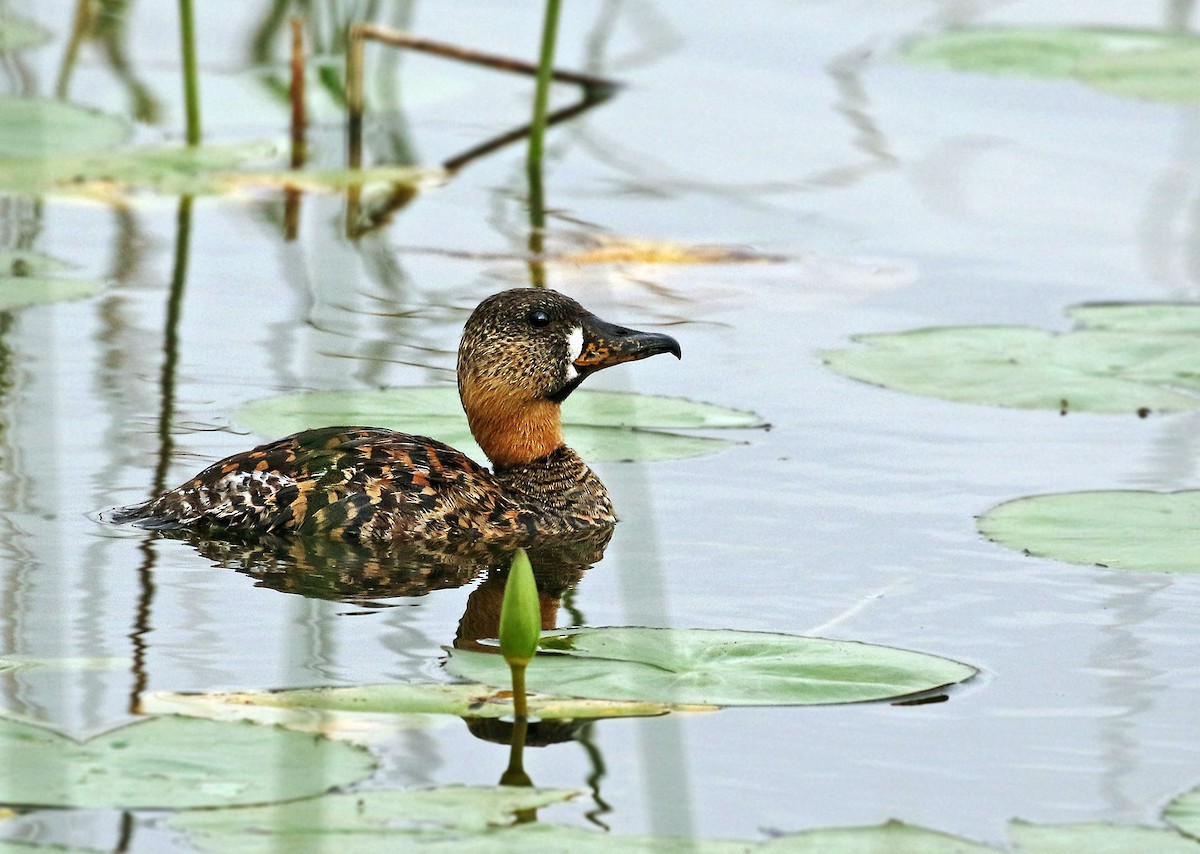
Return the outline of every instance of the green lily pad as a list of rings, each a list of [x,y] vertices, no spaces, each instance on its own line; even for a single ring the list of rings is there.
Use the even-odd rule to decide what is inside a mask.
[[[127,122],[121,118],[59,101],[0,96],[0,154],[17,158],[30,158],[27,168],[35,167],[40,158],[48,155],[88,151],[116,147],[130,137],[131,129]]]
[[[49,32],[31,20],[4,12],[0,14],[0,53],[14,52],[38,46],[48,41],[52,37]]]
[[[663,854],[742,854],[765,846],[755,842],[656,837],[629,837],[537,822],[519,823],[518,817],[560,803],[578,794],[572,791],[500,786],[495,788],[451,786],[434,789],[333,795],[299,802],[262,807],[196,811],[177,814],[167,822],[172,829],[186,832],[191,843],[222,854],[270,854],[279,850],[298,851],[307,843],[320,850],[353,851],[357,854],[391,854],[398,851],[446,850],[461,854],[523,854],[546,851],[598,854],[642,852]]]
[[[1163,814],[1163,819],[1170,825],[1192,838],[1200,839],[1200,788],[1196,788],[1176,798],[1168,804]]]
[[[144,696],[140,711],[150,714],[174,714],[222,720],[245,720],[279,725],[300,731],[317,732],[327,737],[361,743],[373,741],[399,730],[435,724],[443,716],[499,718],[514,714],[510,692],[476,684],[410,684],[396,683],[337,688],[320,688],[271,691],[198,694],[152,693]],[[662,703],[587,700],[531,694],[528,698],[530,714],[539,718],[557,720],[660,715],[670,710]]]
[[[33,305],[86,298],[101,292],[104,286],[102,282],[49,275],[69,268],[67,264],[40,253],[26,250],[0,251],[0,312]]]
[[[0,162],[0,190],[29,195],[56,194],[77,195],[108,199],[141,192],[165,195],[205,195],[262,189],[275,190],[287,187],[312,191],[338,191],[354,184],[423,187],[435,181],[443,174],[436,170],[421,170],[405,167],[379,167],[361,170],[290,170],[273,168],[280,155],[275,145],[259,142],[195,147],[149,147],[109,151],[16,157]]]
[[[568,851],[574,854],[605,854],[639,852],[664,854],[745,854],[756,851],[807,854],[996,854],[996,849],[938,832],[893,821],[878,826],[814,830],[764,841],[622,836],[545,823],[514,823],[516,816],[564,802],[577,792],[506,787],[491,788],[451,786],[433,789],[334,795],[294,803],[178,813],[167,822],[172,829],[187,833],[192,843],[223,854],[265,854],[285,848],[291,852],[308,840],[323,850],[352,850],[359,854],[389,854],[401,850],[442,850],[483,854],[522,854],[539,851]]]
[[[11,158],[0,162],[0,190],[31,195],[54,193],[113,197],[134,187],[167,195],[196,194],[216,191],[215,176],[234,171],[251,162],[262,161],[275,156],[275,148],[261,143],[243,143],[234,145],[213,145],[194,148],[182,147],[154,147],[97,152],[67,153]]]
[[[568,696],[721,706],[834,704],[889,699],[928,691],[964,681],[979,672],[974,667],[943,658],[889,647],[780,634],[724,630],[619,627],[579,629],[543,635],[540,652],[529,665],[526,679],[531,690]],[[445,668],[456,676],[498,686],[509,684],[509,669],[500,655],[453,649]]]
[[[678,398],[583,390],[574,392],[562,407],[565,440],[587,460],[595,461],[679,459],[715,452],[731,444],[728,440],[669,432],[681,429],[715,429],[763,427],[763,421],[754,413]],[[234,414],[235,421],[264,436],[279,436],[310,428],[334,425],[365,425],[383,427],[435,438],[459,449],[478,460],[486,458],[472,438],[454,386],[392,388],[387,390],[311,392],[284,395],[249,403]]]
[[[132,659],[120,657],[76,657],[42,658],[15,655],[0,657],[0,670],[33,668],[68,671],[94,671],[99,670],[128,671]]]
[[[56,273],[71,269],[70,265],[57,259],[39,252],[28,250],[13,249],[0,251],[0,277],[14,277],[37,276]]]
[[[1133,852],[1152,852],[1156,854],[1200,854],[1200,843],[1167,829],[1094,823],[1054,825],[1040,825],[1014,821],[1009,824],[1010,835],[1015,844],[1016,851],[1022,854],[1078,854],[1083,851],[1089,854],[1129,854]]]
[[[0,775],[0,803],[57,807],[110,808],[173,808],[260,803],[311,796],[370,775],[375,765],[369,753],[361,748],[272,727],[222,723],[165,716],[135,723],[80,743],[46,728],[0,718],[0,753],[4,758],[6,773]]]
[[[166,822],[174,830],[186,832],[193,843],[223,854],[308,850],[353,851],[357,854],[389,854],[420,845],[444,845],[454,851],[494,851],[488,844],[514,822],[516,813],[539,809],[575,797],[575,791],[528,788],[449,786],[425,790],[377,791],[330,795],[320,798],[266,806],[180,812]]]
[[[103,291],[103,284],[99,282],[64,278],[36,277],[0,277],[0,312],[36,305],[75,300],[93,296]]]
[[[1200,39],[1193,34],[1131,29],[1032,27],[1028,28],[984,28],[955,30],[916,40],[907,47],[903,55],[911,62],[966,71],[1075,80],[1114,94],[1147,100],[1177,103],[1200,102]]]
[[[996,506],[978,519],[979,531],[999,544],[1035,555],[1080,564],[1093,564],[1134,570],[1187,573],[1200,571],[1200,491],[1190,490],[1168,493],[1141,491],[1102,491],[1053,494],[1024,497]]]
[[[857,336],[854,340],[866,346],[822,352],[823,361],[833,370],[848,377],[907,392],[961,402],[1068,411],[1115,412],[1181,411],[1200,408],[1200,304],[1101,304],[1076,307],[1069,312],[1079,325],[1068,334],[1025,327],[951,327]]]
[[[100,849],[83,849],[43,843],[26,842],[18,840],[0,840],[0,854],[101,854]]]
[[[883,852],[890,854],[998,854],[998,849],[939,832],[893,820],[880,825],[872,826],[817,829],[779,837],[760,846],[763,852],[797,854],[875,854]]]

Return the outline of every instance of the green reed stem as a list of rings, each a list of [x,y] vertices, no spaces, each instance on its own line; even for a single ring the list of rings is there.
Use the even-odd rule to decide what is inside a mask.
[[[536,81],[533,121],[531,125],[527,164],[530,183],[531,224],[536,230],[545,226],[544,197],[542,185],[542,167],[544,151],[544,138],[547,121],[549,90],[552,79],[556,39],[560,7],[560,0],[547,0]]]
[[[199,100],[199,86],[195,46],[194,21],[192,0],[179,0],[180,27],[184,80],[184,91],[186,115],[186,139],[188,145],[194,147],[199,145],[201,140],[201,122]]]

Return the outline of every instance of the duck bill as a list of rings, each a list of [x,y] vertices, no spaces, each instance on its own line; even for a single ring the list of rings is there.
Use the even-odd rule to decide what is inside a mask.
[[[660,333],[644,332],[614,325],[592,316],[586,319],[583,328],[583,346],[580,354],[572,363],[582,375],[614,365],[639,360],[662,353],[670,353],[681,359],[680,344],[673,337]]]

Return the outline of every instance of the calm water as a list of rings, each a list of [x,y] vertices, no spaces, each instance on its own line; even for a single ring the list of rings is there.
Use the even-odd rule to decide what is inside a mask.
[[[1200,289],[1193,237],[1200,182],[1200,112],[1121,99],[1074,84],[954,74],[907,67],[893,53],[904,40],[953,25],[1058,22],[1162,27],[1171,3],[754,2],[567,4],[558,64],[605,73],[629,84],[611,101],[551,133],[546,182],[553,246],[596,234],[746,246],[788,257],[779,264],[549,266],[548,281],[605,317],[645,328],[670,323],[685,355],[605,372],[589,386],[684,396],[757,411],[773,426],[714,456],[674,462],[597,465],[624,519],[603,561],[584,576],[572,603],[587,625],[701,626],[809,633],[906,647],[975,663],[984,674],[940,705],[747,710],[596,724],[589,739],[532,751],[526,767],[538,785],[598,789],[614,832],[740,837],[894,818],[997,843],[1008,820],[1153,823],[1166,800],[1200,782],[1195,730],[1200,680],[1195,654],[1196,579],[1109,571],[1025,558],[980,540],[972,518],[1002,500],[1047,491],[1196,486],[1200,421],[1193,417],[1122,418],[997,410],[905,396],[828,374],[814,354],[857,333],[959,323],[1021,323],[1066,330],[1065,307],[1088,300],[1194,299]],[[108,283],[101,297],[3,314],[0,410],[0,626],[4,650],[36,657],[109,657],[102,669],[29,669],[3,679],[3,703],[82,737],[124,723],[135,691],[258,688],[439,678],[440,646],[451,642],[471,588],[443,589],[380,610],[280,593],[205,558],[189,545],[96,525],[89,512],[147,496],[160,467],[164,334],[177,239],[176,199],[147,197],[127,209],[69,200],[0,200],[0,248],[29,245]],[[453,352],[465,314],[485,294],[529,282],[523,147],[484,157],[356,243],[342,235],[343,200],[305,196],[296,242],[282,240],[281,201],[268,193],[195,202],[170,411],[169,483],[259,439],[232,420],[240,404],[286,391],[452,382]],[[371,155],[434,165],[526,118],[528,83],[426,57],[384,60],[370,50],[368,74],[407,76],[384,90],[368,146]],[[210,139],[282,138],[288,117],[251,59],[250,43],[270,4],[198,4],[205,126]],[[508,753],[452,722],[389,742],[374,786],[496,782]],[[499,53],[533,56],[541,22],[537,3],[387,4],[379,20]],[[162,106],[161,124],[138,124],[138,141],[178,138],[182,124],[174,4],[141,2],[127,12],[130,67]],[[5,92],[51,94],[75,7],[46,0],[15,6],[57,34],[53,42],[0,67]],[[86,45],[71,81],[72,101],[128,114],[129,93],[99,50]],[[315,140],[326,163],[340,159],[337,110],[317,92]],[[78,842],[116,840],[116,816],[108,812],[47,833]],[[544,817],[584,825],[599,802],[585,798]],[[158,851],[167,841],[149,828],[135,842]]]

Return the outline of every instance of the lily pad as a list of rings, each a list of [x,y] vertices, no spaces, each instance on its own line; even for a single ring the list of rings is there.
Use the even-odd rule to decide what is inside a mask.
[[[187,832],[192,842],[208,849],[229,854],[299,850],[307,842],[325,851],[345,850],[363,854],[408,850],[405,846],[442,844],[456,851],[472,850],[493,851],[487,844],[515,821],[515,813],[539,809],[575,797],[575,791],[528,788],[448,786],[425,790],[377,791],[329,795],[321,798],[267,806],[181,812],[171,817],[167,823],[174,830]]]
[[[907,47],[903,55],[912,62],[966,71],[1075,80],[1111,93],[1140,99],[1176,103],[1200,102],[1200,39],[1193,34],[1131,29],[1051,27],[957,29],[955,30],[916,40]]]
[[[348,687],[200,694],[151,693],[144,697],[140,711],[153,714],[176,714],[220,720],[248,720],[279,725],[300,731],[318,732],[327,737],[361,743],[377,740],[375,736],[437,723],[440,716],[499,718],[514,714],[510,692],[476,684],[404,684],[400,683]],[[587,700],[539,695],[528,696],[530,713],[538,718],[559,720],[661,715],[670,708],[660,703]]]
[[[401,167],[382,167],[360,170],[290,170],[273,168],[280,155],[275,145],[258,142],[196,147],[147,147],[111,151],[16,157],[0,162],[0,190],[28,195],[61,194],[120,200],[137,191],[166,195],[206,195],[258,189],[294,188],[311,191],[338,191],[354,184],[383,184],[422,187],[440,178],[442,172]]]
[[[10,14],[6,11],[0,14],[0,53],[14,52],[38,46],[48,41],[52,37],[48,31],[29,19]]]
[[[1196,788],[1176,798],[1168,804],[1163,814],[1163,819],[1169,824],[1190,837],[1200,840],[1200,788]]]
[[[761,427],[764,423],[755,413],[677,398],[585,390],[575,392],[562,407],[565,440],[588,461],[680,459],[715,452],[731,444],[728,440],[669,432],[680,429],[717,429]],[[334,425],[365,425],[383,427],[436,438],[481,461],[485,457],[473,440],[455,388],[442,386],[394,388],[375,391],[338,391],[289,394],[253,402],[241,408],[233,417],[241,424],[264,436],[279,436],[310,428]]]
[[[0,775],[0,803],[57,807],[110,808],[176,808],[269,802],[310,796],[362,779],[371,773],[375,765],[369,753],[361,748],[272,727],[222,723],[165,716],[135,723],[81,743],[48,729],[13,720],[0,719],[0,755],[4,756],[6,773]]]
[[[32,668],[67,671],[127,671],[131,665],[131,659],[122,657],[71,657],[41,658],[18,655],[0,657],[0,670]]]
[[[38,168],[41,156],[88,151],[115,147],[127,140],[131,132],[130,126],[122,118],[58,101],[0,96],[0,154],[17,158],[29,158],[25,168]]]
[[[821,357],[831,369],[846,376],[898,390],[954,401],[1035,409],[1146,414],[1150,411],[1180,411],[1200,408],[1200,304],[1103,304],[1074,307],[1069,313],[1078,322],[1075,331],[1060,333],[1025,327],[947,327],[854,337],[863,347],[822,352]]]
[[[1200,843],[1166,829],[1135,826],[1122,826],[1103,823],[1089,823],[1054,825],[1040,825],[1015,821],[1009,824],[1010,835],[1015,844],[1015,850],[1021,854],[1077,854],[1082,851],[1091,854],[1128,854],[1132,852],[1152,852],[1156,854],[1200,854]]]
[[[543,635],[540,654],[528,666],[527,680],[530,690],[571,696],[724,706],[833,704],[890,699],[941,688],[969,679],[978,672],[974,667],[951,660],[890,647],[781,634],[724,630],[617,627],[579,629]],[[499,686],[509,683],[509,669],[500,655],[452,649],[445,669],[456,676]]]
[[[947,834],[892,820],[881,825],[871,826],[817,829],[779,837],[760,846],[765,854],[783,853],[792,854],[875,854],[880,851],[889,854],[998,854],[998,849]]]
[[[0,251],[0,277],[15,277],[36,276],[61,272],[70,269],[70,265],[49,255],[30,250],[13,249]]]
[[[94,281],[52,277],[0,277],[0,311],[7,311],[28,306],[75,300],[93,296],[103,290],[103,283]]]
[[[0,840],[0,854],[101,854],[100,849],[83,849],[43,843],[36,843],[17,840]]]
[[[0,251],[0,312],[32,305],[86,298],[99,293],[104,287],[102,282],[49,275],[67,269],[69,265],[40,253],[24,250]]]
[[[1000,504],[979,518],[978,527],[984,536],[1007,547],[1076,564],[1093,564],[1134,570],[1183,573],[1200,571],[1200,490],[1165,493],[1142,491],[1103,491],[1051,494],[1026,497]]]

